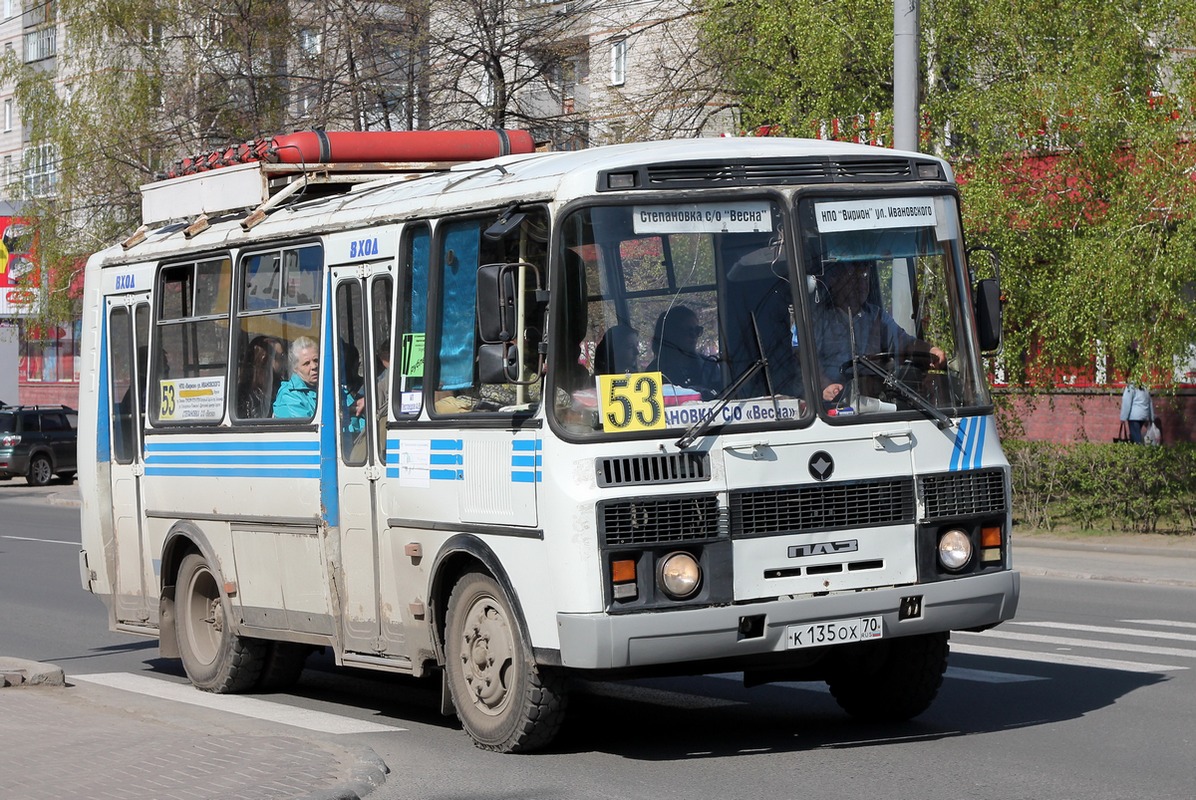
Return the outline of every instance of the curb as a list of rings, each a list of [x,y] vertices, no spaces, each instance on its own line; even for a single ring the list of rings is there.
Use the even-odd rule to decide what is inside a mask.
[[[1196,547],[1185,546],[1114,544],[1100,544],[1095,541],[1081,541],[1043,538],[1039,537],[1027,538],[1018,538],[1015,531],[1013,542],[1014,548],[1050,549],[1059,550],[1128,555],[1141,555],[1175,557],[1196,559]]]
[[[65,686],[65,676],[63,670],[56,665],[5,657],[0,657],[0,687],[25,686],[53,686],[60,687]]]

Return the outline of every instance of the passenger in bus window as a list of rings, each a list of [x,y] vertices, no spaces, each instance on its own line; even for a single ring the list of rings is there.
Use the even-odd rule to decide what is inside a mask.
[[[852,261],[828,265],[822,282],[824,294],[822,301],[816,304],[813,317],[815,341],[822,373],[822,399],[827,402],[834,402],[842,395],[845,384],[852,378],[852,356],[888,354],[899,357],[921,352],[929,368],[945,368],[946,358],[944,351],[908,333],[899,326],[890,314],[870,299],[873,262]]]
[[[594,374],[615,374],[637,372],[639,368],[639,336],[637,331],[629,325],[621,323],[613,326],[607,330],[596,346],[594,360]]]
[[[666,383],[679,387],[686,387],[699,392],[704,399],[712,399],[721,387],[722,382],[718,361],[697,351],[697,343],[703,329],[694,310],[684,305],[679,305],[661,313],[656,321],[652,341],[655,356],[646,369],[650,372],[660,371]]]
[[[272,336],[259,335],[253,338],[248,346],[240,368],[237,391],[237,409],[239,419],[270,418],[273,401],[277,394],[285,373],[285,350],[282,341]]]
[[[317,391],[320,358],[317,343],[309,337],[301,336],[292,343],[290,350],[290,365],[292,374],[289,379],[281,383],[273,408],[274,416],[280,418],[298,418],[309,419],[314,416],[317,404]],[[350,414],[346,414],[345,429],[350,432],[358,432],[364,428],[363,410],[364,398],[355,398],[342,386],[340,390],[343,405]]]

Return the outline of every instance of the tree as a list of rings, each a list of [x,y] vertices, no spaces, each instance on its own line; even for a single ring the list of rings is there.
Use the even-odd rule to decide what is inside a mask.
[[[415,81],[419,36],[412,33],[413,8],[403,3],[347,0],[302,0],[292,4],[263,0],[217,0],[197,12],[193,6],[171,0],[57,0],[68,46],[51,62],[22,63],[14,54],[5,59],[0,77],[12,84],[33,154],[50,163],[53,180],[25,181],[17,188],[24,215],[38,233],[38,257],[53,280],[39,314],[52,321],[68,321],[74,314],[66,291],[88,254],[133,231],[140,223],[140,185],[156,179],[177,159],[305,127],[352,129],[411,127],[420,115],[421,94]]]
[[[960,174],[970,241],[994,245],[1002,252],[1002,280],[1007,293],[1005,371],[1011,379],[1031,382],[1049,369],[1087,364],[1095,353],[1103,353],[1116,374],[1143,373],[1167,377],[1196,340],[1196,285],[1191,265],[1196,264],[1196,153],[1190,136],[1196,128],[1196,59],[1184,56],[1182,46],[1196,42],[1196,23],[1187,0],[1156,0],[1111,4],[1090,0],[989,4],[965,0],[930,0],[922,4],[922,147],[948,156]],[[892,95],[892,3],[873,0],[711,0],[704,26],[703,44],[719,54],[747,125],[777,123],[789,134],[808,135],[837,120],[850,137],[890,139]]]

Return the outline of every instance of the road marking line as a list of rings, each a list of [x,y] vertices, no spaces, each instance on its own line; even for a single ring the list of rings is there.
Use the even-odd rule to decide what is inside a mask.
[[[70,680],[97,684],[117,689],[278,723],[289,725],[323,733],[338,734],[370,733],[404,731],[404,728],[380,724],[313,710],[297,708],[278,703],[250,697],[203,692],[188,684],[178,684],[159,679],[126,673],[94,673],[68,676]]]
[[[1183,628],[1196,629],[1196,622],[1192,622],[1169,620],[1120,620],[1123,622],[1138,624],[1142,624]]]
[[[995,684],[1028,682],[1048,680],[1046,677],[966,668],[960,667],[948,666],[944,677],[974,682],[991,683]],[[951,649],[955,651],[957,647],[953,645]]]
[[[962,654],[1014,659],[1073,666],[1081,666],[1140,673],[1155,673],[1185,670],[1189,667],[1107,659],[1092,658],[1056,653],[1037,652],[963,644],[952,642],[950,651]]]
[[[977,638],[990,639],[998,639],[1059,645],[1073,647],[1084,647],[1094,649],[1171,656],[1187,658],[1196,658],[1196,650],[1190,649],[1151,646],[1067,637],[1059,637],[991,630],[980,634],[974,634]]]
[[[1078,631],[1102,633],[1139,637],[1145,637],[1192,642],[1196,642],[1196,634],[1189,634],[1167,631],[1146,630],[1139,628],[1132,629],[1126,628],[1039,621],[1013,621],[1006,624],[1017,626],[1028,626],[1058,629],[1068,631]]]
[[[80,542],[76,541],[69,541],[46,539],[31,537],[26,537],[7,535],[2,535],[0,538],[22,541],[49,543],[60,544],[73,545],[77,547],[81,546]]]

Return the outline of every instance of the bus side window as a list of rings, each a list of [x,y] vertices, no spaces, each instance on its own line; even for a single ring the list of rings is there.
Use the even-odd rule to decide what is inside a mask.
[[[317,344],[320,340],[319,309],[319,283],[323,268],[321,248],[316,244],[278,248],[246,254],[239,262],[237,272],[238,296],[236,316],[238,351],[236,358],[237,369],[231,417],[236,421],[259,421],[279,418],[274,413],[274,406],[283,383],[293,383],[290,362],[292,345],[301,337]],[[314,414],[314,392],[309,396],[296,384],[305,398],[311,401],[311,411],[294,418],[311,418]],[[296,409],[287,406],[293,418]]]
[[[228,355],[228,334],[230,307],[231,263],[227,256],[164,266],[159,274],[157,290],[158,304],[155,337],[157,344],[150,353],[149,378],[147,382],[147,407],[154,425],[186,423],[219,424],[224,417]]]
[[[405,230],[401,254],[400,291],[396,313],[396,334],[395,351],[398,362],[394,377],[396,391],[391,394],[390,398],[396,418],[418,417],[422,410],[422,395],[430,263],[431,236],[426,225],[421,224]]]
[[[499,215],[445,224],[440,237],[441,312],[435,407],[436,414],[483,413],[488,412],[531,413],[539,403],[541,389],[534,372],[537,362],[536,342],[522,342],[525,386],[510,382],[481,384],[477,374],[478,343],[476,300],[478,267],[483,264],[505,264],[526,263],[538,268],[542,280],[547,277],[546,243],[548,226],[546,213],[540,207],[517,211],[508,210]],[[524,329],[540,330],[543,320],[528,318],[524,320]],[[527,284],[520,288],[529,296],[534,285],[532,275],[526,274]]]

